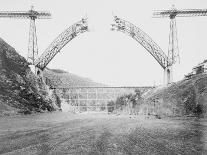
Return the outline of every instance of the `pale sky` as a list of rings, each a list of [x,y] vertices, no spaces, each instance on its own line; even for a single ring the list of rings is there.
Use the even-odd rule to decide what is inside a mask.
[[[83,33],[74,39],[65,46],[48,65],[49,68],[59,68],[78,75],[90,78],[94,81],[116,86],[146,86],[163,83],[163,69],[151,55],[137,42],[125,34],[115,31],[110,31],[110,25],[112,22],[113,14],[134,24],[140,28],[152,38],[163,50],[167,55],[170,20],[166,18],[152,18],[153,10],[160,9],[169,9],[174,4],[177,9],[207,9],[207,0],[115,0],[17,0],[0,0],[0,10],[26,11],[29,10],[31,5],[35,5],[35,10],[45,11],[44,10],[50,11],[52,15],[52,19],[42,20],[36,20],[39,54],[40,55],[58,35],[71,25],[83,17],[87,15],[88,19],[90,32]],[[184,18],[177,18],[178,43],[180,51],[181,63],[174,66],[174,81],[181,80],[185,74],[189,73],[195,65],[207,58],[206,43],[207,29],[207,17],[186,17]],[[19,20],[9,19],[0,19],[0,37],[13,46],[22,56],[26,57],[27,55],[29,28],[29,20],[23,19]]]

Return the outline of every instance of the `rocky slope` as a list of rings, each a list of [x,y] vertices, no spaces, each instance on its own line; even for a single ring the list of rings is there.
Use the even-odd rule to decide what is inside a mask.
[[[0,38],[0,115],[6,114],[17,113],[28,113],[40,111],[51,111],[55,110],[54,106],[49,98],[44,84],[40,79],[39,81],[31,71],[26,60],[16,52],[14,48],[13,48]]]
[[[207,74],[203,73],[204,74],[199,74],[195,76],[188,80],[186,79],[183,80],[172,84],[167,87],[159,88],[156,89],[149,93],[146,97],[149,109],[149,113],[152,112],[160,114],[158,115],[179,116],[207,116]]]

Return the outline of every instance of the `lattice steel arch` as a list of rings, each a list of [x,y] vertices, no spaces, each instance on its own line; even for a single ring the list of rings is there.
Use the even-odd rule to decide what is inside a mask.
[[[85,32],[88,31],[88,27],[87,20],[88,19],[84,18],[83,19],[77,22],[68,28],[59,35],[49,46],[43,53],[35,62],[35,66],[42,70],[44,69],[53,58],[67,43],[80,34]]]
[[[148,35],[139,28],[131,23],[127,21],[117,17],[118,16],[114,16],[114,22],[112,25],[112,30],[116,30],[127,34],[130,36],[142,45],[156,60],[161,66],[164,69],[168,67],[168,66],[172,66],[173,63],[163,51]]]

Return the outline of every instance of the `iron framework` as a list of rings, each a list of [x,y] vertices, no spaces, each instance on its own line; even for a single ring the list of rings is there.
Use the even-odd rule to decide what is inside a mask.
[[[169,18],[176,17],[187,17],[192,16],[190,17],[203,16],[207,16],[207,9],[186,9],[178,10],[174,8],[173,9],[165,10],[154,10],[156,11],[152,14],[155,15],[152,17],[156,18],[169,17]]]
[[[161,67],[165,69],[167,66],[171,66],[172,64],[172,63],[168,58],[167,56],[159,46],[144,32],[139,28],[131,23],[127,21],[117,17],[118,16],[114,16],[114,24],[112,24],[112,30],[116,30],[127,34],[130,36],[143,46],[156,60],[161,66]]]
[[[192,17],[203,16],[207,16],[207,9],[182,9],[180,10],[176,9],[174,5],[173,5],[171,9],[167,10],[158,10],[154,11],[153,16],[155,18],[170,18],[170,27],[169,44],[168,53],[168,57],[173,64],[176,63],[177,60],[180,61],[179,52],[178,44],[177,33],[176,21],[175,17]]]
[[[31,10],[27,11],[0,11],[0,18],[6,18],[23,19],[30,19],[29,39],[28,48],[28,53],[27,60],[30,64],[34,64],[34,62],[38,57],[38,51],[37,40],[36,31],[35,20],[38,19],[49,19],[51,18],[51,14],[49,12],[45,11],[35,11],[33,6],[31,6]]]
[[[61,33],[49,46],[43,53],[35,62],[35,66],[43,70],[53,58],[67,43],[80,34],[85,32],[88,31],[88,27],[87,20],[88,19],[84,18],[83,19],[74,24]]]
[[[70,105],[75,106],[81,111],[91,110],[104,109],[106,110],[108,106],[109,108],[108,102],[113,101],[115,102],[117,98],[123,95],[131,94],[135,94],[138,89],[142,96],[143,95],[150,90],[151,90],[155,87],[146,86],[140,87],[132,87],[124,86],[120,87],[108,86],[97,86],[93,87],[87,86],[83,86],[81,87],[75,87],[59,88],[61,87],[52,88],[54,92],[54,93],[58,94],[61,98],[61,100],[66,102]]]

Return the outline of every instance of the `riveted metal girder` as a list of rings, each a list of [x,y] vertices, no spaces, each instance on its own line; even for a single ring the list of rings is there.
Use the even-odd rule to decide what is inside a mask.
[[[85,32],[89,30],[88,29],[87,19],[82,19],[68,28],[64,31],[54,40],[40,57],[35,62],[35,66],[43,70],[53,58],[67,43],[80,34]]]
[[[118,16],[114,16],[114,22],[112,25],[112,30],[116,30],[127,34],[130,36],[143,46],[157,61],[161,66],[161,67],[165,69],[167,66],[171,66],[172,64],[172,63],[168,58],[167,56],[157,44],[144,32],[139,28],[131,23],[127,21],[117,17]]]
[[[155,18],[170,17],[168,18],[183,17],[191,17],[195,16],[193,17],[200,16],[207,16],[207,9],[185,9],[179,10],[175,8],[168,10],[155,10],[154,14],[153,12],[153,17]]]
[[[39,12],[32,10],[28,10],[30,11],[0,11],[0,18],[13,18],[28,19],[32,18],[39,19],[50,19],[51,17],[51,16],[50,12],[42,11],[37,11]]]

